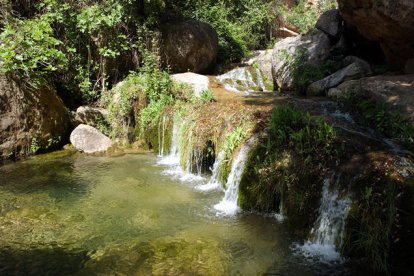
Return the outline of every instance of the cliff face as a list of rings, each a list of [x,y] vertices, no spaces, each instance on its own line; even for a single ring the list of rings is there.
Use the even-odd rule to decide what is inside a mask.
[[[414,1],[410,0],[338,0],[339,7],[341,14],[345,21],[357,27],[360,33],[368,39],[376,41],[380,43],[388,62],[392,64],[400,67],[404,66],[406,60],[414,58]]]

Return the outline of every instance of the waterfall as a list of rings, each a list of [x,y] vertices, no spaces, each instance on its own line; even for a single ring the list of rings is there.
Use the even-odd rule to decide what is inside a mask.
[[[252,137],[243,145],[239,152],[237,156],[233,161],[231,171],[228,178],[226,185],[227,189],[226,189],[224,197],[221,202],[215,205],[214,208],[219,211],[219,214],[224,215],[231,216],[236,214],[239,212],[238,201],[239,186],[250,150],[256,140],[256,137]]]
[[[166,127],[165,120],[165,116],[163,116],[162,121],[161,120],[158,124],[158,155],[159,157],[163,157],[164,155],[165,135]]]
[[[162,165],[175,165],[175,166],[179,165],[179,128],[180,128],[178,116],[174,116],[173,123],[173,128],[171,142],[171,147],[169,155],[165,156],[161,155],[162,158],[158,163]]]
[[[204,191],[208,191],[220,188],[221,184],[218,179],[219,169],[222,164],[223,160],[224,162],[225,152],[221,150],[216,159],[212,169],[212,175],[210,179],[207,184],[199,185],[196,188],[199,190]]]
[[[300,249],[307,257],[319,257],[320,260],[329,262],[342,260],[341,256],[337,249],[342,247],[345,225],[345,221],[349,212],[351,203],[351,199],[348,196],[340,197],[339,192],[336,187],[331,187],[331,178],[327,178],[324,182],[318,217],[311,232],[311,239],[306,242]]]
[[[262,74],[261,70],[257,68],[256,70],[257,78],[257,83],[258,87],[260,87],[261,88],[263,92],[267,92],[266,87],[264,83]]]
[[[201,181],[205,179],[201,176],[202,162],[202,153],[197,151],[193,151],[192,146],[192,131],[190,131],[184,142],[180,140],[180,133],[182,125],[179,116],[175,114],[173,122],[173,128],[171,140],[171,147],[169,155],[165,156],[160,156],[161,158],[158,162],[159,165],[165,165],[169,167],[163,171],[164,174],[169,175],[180,180],[185,182],[190,181]],[[182,169],[180,159],[180,153],[184,148],[187,152],[187,156],[185,156],[184,164],[185,170]],[[198,174],[196,175],[192,174],[193,166],[192,158],[196,159],[197,170]],[[159,132],[161,134],[161,128]]]

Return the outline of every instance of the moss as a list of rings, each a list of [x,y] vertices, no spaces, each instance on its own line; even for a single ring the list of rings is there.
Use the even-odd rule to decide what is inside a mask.
[[[400,200],[399,195],[403,188],[401,179],[394,177],[393,159],[383,154],[370,154],[364,165],[359,164],[359,174],[353,179],[352,190],[352,197],[353,203],[347,221],[346,237],[343,250],[349,255],[362,258],[370,272],[376,274],[380,273],[389,274],[391,261],[393,242],[397,238],[398,212],[400,208]]]
[[[340,150],[341,146],[336,130],[320,118],[314,118],[302,111],[290,106],[280,106],[275,109],[269,122],[267,133],[267,137],[263,138],[249,156],[248,163],[240,184],[239,203],[242,208],[249,210],[255,210],[269,212],[279,211],[282,207],[288,218],[287,224],[291,229],[305,238],[316,218],[316,214],[319,204],[322,185],[324,177],[329,168],[340,158]]]

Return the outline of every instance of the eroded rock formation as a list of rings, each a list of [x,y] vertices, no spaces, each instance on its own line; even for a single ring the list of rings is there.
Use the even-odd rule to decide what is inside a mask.
[[[341,14],[345,21],[357,27],[360,33],[368,39],[379,42],[388,61],[392,64],[403,67],[407,59],[414,57],[414,1],[410,0],[338,0],[339,7]]]

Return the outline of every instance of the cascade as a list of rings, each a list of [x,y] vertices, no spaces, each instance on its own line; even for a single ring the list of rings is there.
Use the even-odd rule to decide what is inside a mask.
[[[216,159],[212,169],[212,175],[210,179],[207,184],[200,185],[196,187],[199,190],[204,191],[208,191],[220,188],[221,184],[218,179],[219,170],[223,161],[224,161],[225,153],[224,151],[220,151]]]
[[[257,86],[261,88],[263,92],[267,92],[263,79],[263,77],[260,69],[257,68],[256,70],[257,78]]]
[[[158,163],[162,165],[179,165],[179,130],[180,126],[179,124],[179,120],[177,116],[174,116],[173,123],[173,128],[171,142],[171,147],[169,155],[165,156],[161,156],[162,158]]]
[[[166,127],[165,120],[165,116],[163,116],[162,121],[161,120],[158,124],[158,156],[163,158],[164,154],[165,134]]]
[[[231,171],[228,178],[226,185],[226,189],[224,197],[221,202],[215,205],[214,208],[219,211],[219,214],[228,216],[235,215],[239,211],[238,202],[239,185],[241,180],[249,153],[251,148],[256,141],[256,137],[254,136],[247,141],[242,147],[239,152],[237,156],[233,161]]]
[[[317,256],[323,261],[339,261],[342,259],[340,254],[337,249],[341,247],[343,243],[343,237],[345,226],[345,221],[349,212],[351,203],[351,199],[348,196],[340,197],[339,192],[336,187],[331,187],[331,178],[327,178],[324,182],[319,211],[319,216],[311,232],[312,238],[305,243],[301,248],[302,253],[311,257]]]
[[[183,141],[180,140],[180,136],[181,122],[178,115],[175,115],[173,122],[173,128],[171,140],[171,147],[169,155],[165,156],[159,156],[162,157],[157,164],[163,165],[167,165],[168,167],[164,172],[164,174],[173,176],[183,181],[200,181],[204,179],[201,175],[202,153],[192,149],[192,131],[190,131],[186,139]],[[183,170],[180,164],[180,152],[185,149],[187,153],[185,157],[184,164],[185,170]],[[193,157],[196,161],[198,175],[192,174],[193,166]],[[161,135],[161,127],[159,132]],[[165,150],[161,150],[162,153]]]

